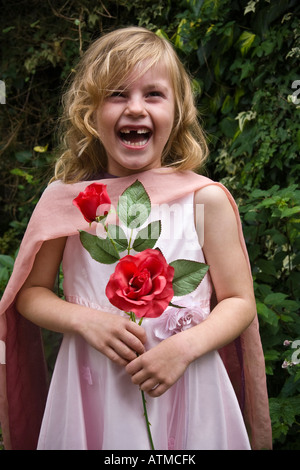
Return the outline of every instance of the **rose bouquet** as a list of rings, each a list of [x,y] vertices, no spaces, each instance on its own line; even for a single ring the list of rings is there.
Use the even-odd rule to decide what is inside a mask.
[[[111,211],[111,202],[105,185],[98,183],[92,183],[73,200],[73,204],[79,208],[84,217],[90,224],[94,221],[103,225],[107,237],[101,237],[80,230],[80,239],[83,246],[90,254],[93,259],[101,263],[108,264],[117,263],[114,271],[110,278],[106,287],[106,295],[111,304],[127,313],[134,322],[139,317],[141,323],[144,317],[150,318],[159,317],[169,305],[178,308],[185,308],[171,303],[173,297],[186,295],[196,289],[202,280],[209,268],[205,263],[182,259],[174,261],[168,264],[160,249],[155,246],[161,234],[161,221],[157,220],[147,223],[151,210],[151,201],[143,185],[137,180],[123,192],[119,198],[116,211],[120,224],[108,224],[108,216]],[[146,422],[151,448],[154,449],[146,407],[146,403],[143,391],[141,391]],[[128,234],[123,230],[122,224]],[[123,256],[119,255],[126,252]]]

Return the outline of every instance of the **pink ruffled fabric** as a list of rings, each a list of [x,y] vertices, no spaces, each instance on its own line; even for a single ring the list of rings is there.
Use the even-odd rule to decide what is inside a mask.
[[[207,318],[210,312],[209,306],[203,307],[196,305],[186,305],[190,303],[188,300],[184,301],[185,306],[181,305],[182,308],[170,307],[161,315],[155,325],[154,329],[154,333],[156,337],[162,340],[168,337],[190,328],[200,323]],[[183,303],[183,302],[177,302],[178,305]]]

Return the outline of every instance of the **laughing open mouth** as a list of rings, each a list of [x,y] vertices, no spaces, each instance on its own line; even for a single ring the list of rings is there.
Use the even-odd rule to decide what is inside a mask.
[[[141,147],[147,144],[152,134],[152,132],[147,128],[141,128],[135,129],[127,127],[126,128],[122,128],[119,132],[119,136],[122,141],[125,145],[137,147]]]

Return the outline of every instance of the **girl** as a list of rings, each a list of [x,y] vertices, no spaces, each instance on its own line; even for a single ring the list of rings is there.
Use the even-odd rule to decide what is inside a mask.
[[[49,185],[35,211],[25,235],[13,275],[2,301],[2,348],[6,344],[7,360],[6,389],[2,386],[2,424],[9,447],[8,423],[13,448],[33,448],[38,434],[38,449],[145,449],[149,447],[139,390],[147,393],[147,407],[155,449],[241,449],[270,448],[270,427],[262,350],[258,333],[252,282],[237,209],[231,196],[223,186],[193,172],[203,164],[207,150],[194,105],[189,77],[167,41],[144,29],[132,27],[109,33],[92,44],[82,59],[65,99],[65,150],[56,165],[54,181]],[[113,204],[117,204],[118,196],[138,178],[150,196],[152,206],[151,218],[162,221],[162,230],[157,245],[168,262],[181,258],[205,262],[210,266],[209,272],[193,293],[174,299],[184,309],[169,307],[158,318],[145,318],[140,326],[109,302],[104,290],[116,266],[102,264],[92,259],[80,243],[78,230],[89,226],[71,201],[93,181],[104,183]],[[60,332],[64,335],[53,376],[41,427],[40,422],[45,392],[37,329],[34,325]],[[61,260],[64,273],[64,299],[59,299],[52,290]],[[210,313],[213,290],[217,300]],[[204,207],[204,219],[198,209]],[[1,370],[4,384],[4,365]]]

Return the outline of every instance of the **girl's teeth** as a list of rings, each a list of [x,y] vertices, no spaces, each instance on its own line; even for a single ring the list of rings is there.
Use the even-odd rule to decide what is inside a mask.
[[[136,129],[127,128],[123,128],[120,132],[120,136],[122,140],[126,145],[138,147],[139,146],[144,146],[148,141],[150,137],[150,133],[149,129],[144,128]],[[145,137],[141,141],[141,136],[145,133]]]
[[[127,141],[123,139],[123,141],[126,145],[135,146],[142,146],[146,144],[147,143],[147,139],[144,140],[139,142],[135,142]]]
[[[136,132],[138,134],[142,134],[149,133],[149,130],[145,128],[137,129],[136,130],[128,128],[123,128],[121,131],[121,133],[123,133],[127,134],[131,132]]]

